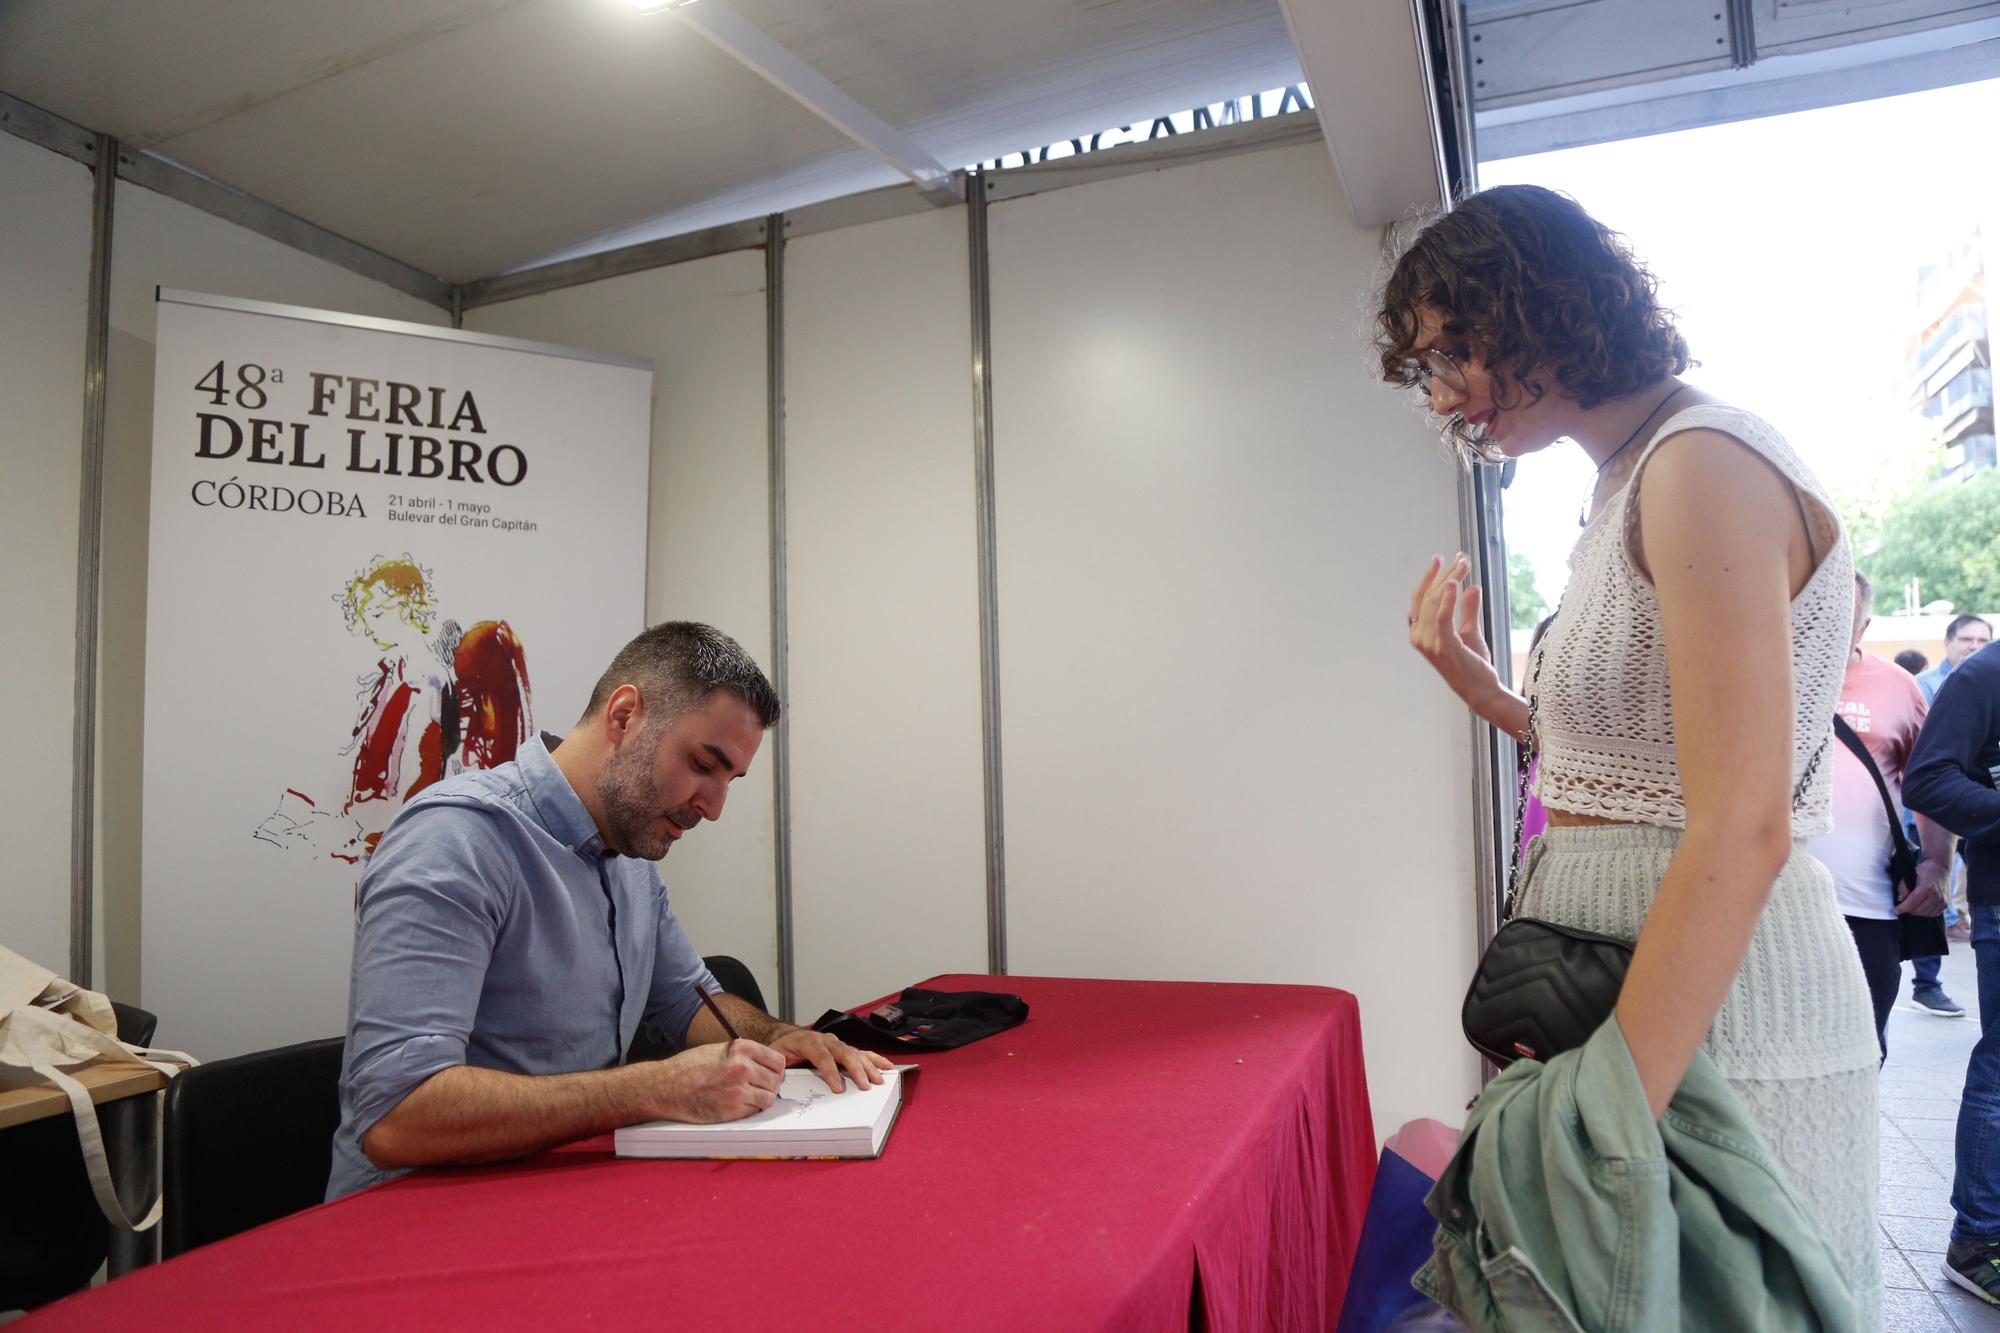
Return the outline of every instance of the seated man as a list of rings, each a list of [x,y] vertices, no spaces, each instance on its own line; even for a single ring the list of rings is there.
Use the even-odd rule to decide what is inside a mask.
[[[527,740],[513,762],[434,783],[405,807],[385,833],[360,885],[346,1044],[329,1200],[422,1164],[495,1162],[644,1119],[724,1122],[773,1105],[785,1066],[811,1063],[832,1088],[879,1081],[889,1061],[776,1019],[733,995],[715,998],[742,1040],[733,1040],[702,1004],[695,986],[719,990],[670,910],[655,862],[702,820],[720,818],[730,782],[745,773],[781,706],[765,675],[734,640],[705,625],[674,621],[645,631],[616,655],[571,735]],[[682,1050],[668,1059],[627,1065],[622,1060],[642,1020],[680,1040]]]

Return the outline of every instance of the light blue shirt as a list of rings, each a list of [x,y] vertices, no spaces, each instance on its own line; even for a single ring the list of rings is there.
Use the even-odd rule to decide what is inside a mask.
[[[1936,694],[1951,671],[1953,666],[1947,657],[1936,665],[1916,675],[1915,679],[1921,690],[1927,707],[1935,701]]]
[[[329,1200],[400,1173],[374,1167],[359,1147],[365,1132],[422,1082],[444,1068],[466,1064],[533,1076],[617,1066],[643,1020],[678,1042],[700,1004],[693,984],[720,989],[671,912],[655,863],[606,853],[596,825],[540,738],[521,746],[515,762],[435,783],[404,808],[383,836],[360,886],[337,1131],[327,1194]]]

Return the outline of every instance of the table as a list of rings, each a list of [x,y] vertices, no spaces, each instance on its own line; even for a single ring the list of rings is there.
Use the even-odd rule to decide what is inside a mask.
[[[158,1187],[158,1120],[153,1095],[166,1086],[167,1077],[155,1069],[127,1066],[92,1066],[66,1071],[85,1088],[98,1111],[112,1185],[133,1216],[152,1199]],[[73,1114],[67,1095],[50,1083],[43,1083],[0,1090],[0,1130],[59,1116],[67,1118]],[[136,1234],[108,1224],[108,1273],[118,1277],[156,1259],[159,1249],[157,1228]]]
[[[503,1166],[425,1170],[218,1243],[48,1307],[15,1326],[25,1329],[296,1327],[440,1328],[658,1325],[728,1331],[795,1323],[820,1329],[1332,1329],[1361,1227],[1376,1160],[1354,997],[1311,987],[949,975],[920,984],[938,988],[1012,990],[1032,1006],[1026,1024],[956,1051],[927,1054],[880,1161],[622,1161],[602,1135]]]
[[[88,1091],[94,1104],[100,1105],[160,1089],[166,1085],[166,1077],[154,1069],[129,1066],[88,1066],[68,1073]],[[67,1095],[52,1084],[40,1082],[33,1085],[0,1090],[0,1129],[59,1115],[70,1116],[71,1108]]]

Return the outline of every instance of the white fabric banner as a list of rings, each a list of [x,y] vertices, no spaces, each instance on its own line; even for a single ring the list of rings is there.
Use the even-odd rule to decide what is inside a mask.
[[[344,1031],[356,886],[373,845],[407,798],[442,776],[506,762],[536,729],[567,732],[612,654],[643,625],[652,370],[648,363],[398,322],[163,291],[158,316],[148,596],[142,865],[141,998],[176,1044],[206,1060]],[[117,762],[118,738],[106,738],[105,762]]]

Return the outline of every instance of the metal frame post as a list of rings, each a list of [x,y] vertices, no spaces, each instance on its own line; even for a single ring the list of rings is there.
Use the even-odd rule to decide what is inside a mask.
[[[774,212],[766,221],[767,409],[772,659],[770,677],[783,705],[773,740],[775,853],[775,899],[778,966],[778,1017],[792,1022],[796,1002],[790,831],[789,736],[790,706],[788,652],[784,354],[784,214]]]
[[[988,236],[988,177],[981,171],[967,178],[968,244],[971,300],[973,418],[978,581],[988,951],[989,972],[1002,976],[1008,971],[1000,681],[998,655],[997,549],[992,416],[990,279]]]
[[[118,146],[112,136],[97,134],[94,145],[91,261],[87,305],[77,572],[72,790],[71,908],[69,979],[88,987],[93,977],[95,866],[94,862],[96,713],[109,292],[114,204],[118,171]]]
[[[1501,776],[1515,771],[1513,738],[1471,713],[1473,812],[1477,897],[1475,917],[1480,947],[1497,931],[1511,849],[1509,844],[1516,793]],[[1459,491],[1461,545],[1473,562],[1472,576],[1485,591],[1482,601],[1482,628],[1494,650],[1495,665],[1503,685],[1512,685],[1505,542],[1502,530],[1498,469],[1480,465],[1464,470]]]

